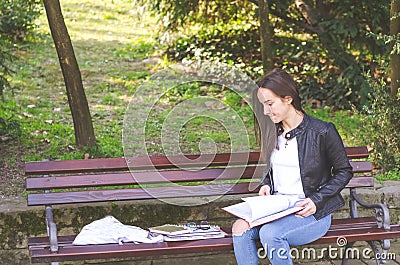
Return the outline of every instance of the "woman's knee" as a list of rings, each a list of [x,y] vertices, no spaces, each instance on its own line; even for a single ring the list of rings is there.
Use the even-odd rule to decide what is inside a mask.
[[[232,234],[240,236],[241,235],[250,228],[250,226],[248,222],[242,219],[239,219],[235,221],[232,227]]]

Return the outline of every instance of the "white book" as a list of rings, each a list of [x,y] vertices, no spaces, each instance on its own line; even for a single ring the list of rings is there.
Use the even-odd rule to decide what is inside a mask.
[[[247,221],[250,225],[250,227],[254,227],[265,223],[273,221],[288,215],[299,211],[305,207],[293,206],[292,200],[289,196],[281,195],[270,195],[268,196],[257,196],[242,198],[243,202],[222,208],[225,211],[229,213]]]

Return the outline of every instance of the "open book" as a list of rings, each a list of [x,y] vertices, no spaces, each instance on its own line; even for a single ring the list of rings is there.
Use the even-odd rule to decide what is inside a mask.
[[[222,208],[224,210],[229,213],[247,221],[250,225],[250,227],[254,227],[265,223],[273,221],[293,213],[300,211],[303,207],[298,206],[294,206],[293,199],[288,196],[282,195],[270,195],[268,196],[257,196],[242,198],[243,202]]]

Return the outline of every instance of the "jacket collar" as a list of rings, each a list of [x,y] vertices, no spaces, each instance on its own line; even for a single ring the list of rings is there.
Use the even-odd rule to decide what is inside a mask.
[[[303,119],[302,121],[297,127],[290,131],[285,134],[284,137],[286,140],[290,140],[292,139],[303,132],[307,126],[309,122],[310,118],[307,114],[304,113]],[[280,123],[278,126],[278,135],[281,135],[283,132],[284,131],[282,126]]]

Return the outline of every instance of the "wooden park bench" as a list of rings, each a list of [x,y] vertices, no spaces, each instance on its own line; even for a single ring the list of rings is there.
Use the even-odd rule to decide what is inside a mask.
[[[204,155],[205,156],[191,155],[183,157],[173,157],[174,165],[166,156],[138,157],[127,161],[123,158],[108,158],[83,160],[26,162],[26,189],[29,193],[27,197],[27,206],[43,206],[45,210],[48,237],[30,237],[28,241],[31,263],[99,259],[122,258],[222,251],[233,250],[232,239],[230,235],[224,238],[208,239],[192,241],[149,243],[136,244],[132,243],[76,246],[72,244],[76,235],[58,236],[53,217],[52,206],[57,205],[82,204],[104,202],[154,199],[154,194],[164,198],[195,197],[241,194],[249,194],[249,181],[255,170],[259,170],[259,152],[252,153]],[[388,209],[384,204],[369,204],[361,200],[357,194],[357,188],[374,187],[371,163],[366,160],[369,154],[366,147],[347,147],[346,151],[352,165],[355,176],[347,186],[350,192],[350,207],[349,218],[333,220],[331,227],[327,234],[311,244],[336,244],[339,239],[345,239],[349,248],[356,241],[368,241],[375,253],[384,253],[390,249],[390,240],[400,236],[400,225],[391,225]],[[370,217],[358,217],[357,206],[373,209]],[[240,177],[241,181],[233,184],[226,181]],[[142,184],[147,184],[145,188],[139,185],[133,186],[138,180]],[[382,264],[382,260],[377,259],[376,264]],[[166,185],[178,182],[180,185]],[[134,179],[130,172],[134,172]],[[229,226],[226,231],[230,233]]]

